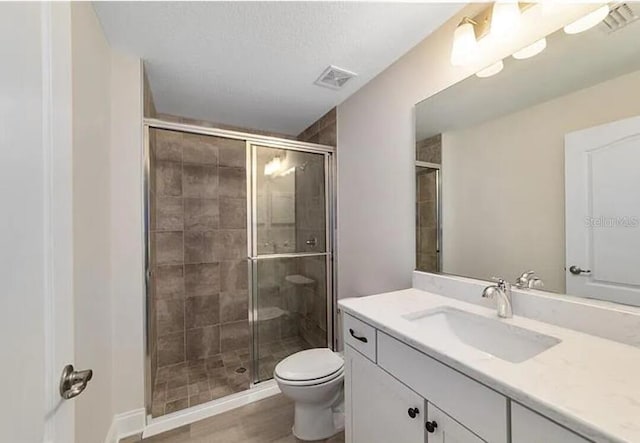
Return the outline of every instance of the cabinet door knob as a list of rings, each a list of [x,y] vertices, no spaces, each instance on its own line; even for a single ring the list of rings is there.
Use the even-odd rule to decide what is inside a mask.
[[[419,415],[419,409],[417,408],[409,408],[408,410],[408,414],[411,419],[416,418],[417,415]]]
[[[430,421],[432,422],[426,422],[426,428],[427,432],[432,433],[434,433],[436,428],[437,428],[437,423],[434,421]]]
[[[349,329],[350,335],[357,340],[358,340],[364,343],[367,343],[368,341],[366,337],[358,336],[353,329]]]

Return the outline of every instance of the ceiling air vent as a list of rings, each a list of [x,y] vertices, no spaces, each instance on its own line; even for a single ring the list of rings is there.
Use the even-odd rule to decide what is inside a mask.
[[[358,75],[354,73],[334,66],[328,66],[314,83],[317,85],[325,87],[332,89],[337,90],[341,89],[349,80]]]
[[[605,32],[611,33],[620,29],[639,19],[639,14],[637,10],[638,7],[625,2],[622,3],[618,3],[611,7],[608,16],[603,21],[601,25]]]

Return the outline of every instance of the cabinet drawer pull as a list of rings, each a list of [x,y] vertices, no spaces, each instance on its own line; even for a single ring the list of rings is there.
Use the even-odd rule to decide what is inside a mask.
[[[412,419],[416,418],[417,415],[419,415],[419,409],[417,408],[409,408],[408,410],[408,414]]]
[[[432,421],[430,422],[426,422],[426,428],[427,432],[432,433],[434,433],[436,428],[437,428],[437,424],[436,421]]]
[[[349,331],[352,337],[364,343],[367,343],[368,341],[366,337],[357,336],[354,331],[353,329],[349,329]]]

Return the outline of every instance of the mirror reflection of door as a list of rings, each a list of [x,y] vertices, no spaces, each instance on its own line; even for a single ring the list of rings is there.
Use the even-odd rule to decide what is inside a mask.
[[[441,270],[441,255],[440,251],[441,237],[440,206],[440,169],[442,144],[440,133],[436,135],[420,140],[416,144],[415,176],[416,180],[416,270],[428,272],[437,272]]]
[[[640,117],[634,117],[567,134],[565,139],[566,245],[566,283],[567,293],[625,303],[636,303],[640,296]]]

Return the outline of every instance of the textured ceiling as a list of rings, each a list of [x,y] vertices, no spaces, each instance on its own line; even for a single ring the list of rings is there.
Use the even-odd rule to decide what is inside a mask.
[[[461,8],[461,4],[337,2],[95,2],[94,7],[112,47],[144,59],[158,112],[295,135],[358,89],[424,38]],[[360,74],[338,92],[312,84],[326,67],[331,64]]]

